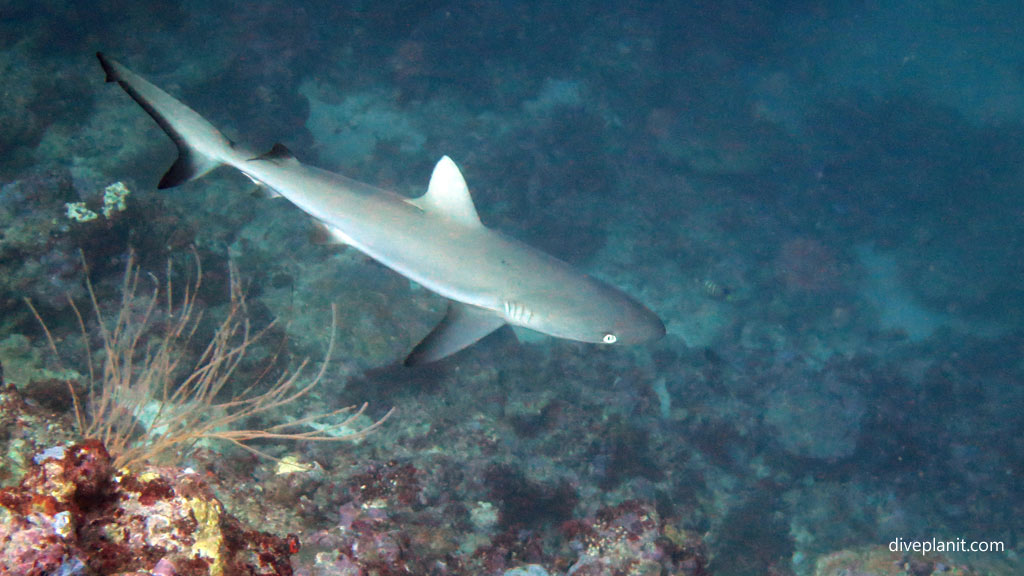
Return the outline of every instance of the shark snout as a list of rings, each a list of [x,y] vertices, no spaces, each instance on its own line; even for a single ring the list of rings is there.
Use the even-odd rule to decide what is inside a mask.
[[[609,334],[613,337],[604,339],[605,343],[626,344],[624,345],[640,344],[657,340],[663,337],[666,333],[665,325],[657,315],[641,304],[631,301],[622,312],[616,322],[613,330]]]

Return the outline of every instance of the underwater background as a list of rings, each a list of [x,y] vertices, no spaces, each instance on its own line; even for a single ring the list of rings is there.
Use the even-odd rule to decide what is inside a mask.
[[[0,574],[611,575],[841,575],[1020,574],[1024,503],[1024,4],[1010,0],[972,3],[936,1],[454,2],[86,2],[0,1],[0,347],[4,384],[0,397]],[[423,194],[435,161],[448,154],[461,166],[483,222],[572,263],[640,299],[663,319],[669,333],[658,342],[634,347],[596,346],[503,330],[439,363],[407,369],[400,362],[443,315],[446,302],[349,248],[311,242],[311,219],[283,200],[259,198],[254,183],[228,169],[172,190],[155,189],[177,152],[153,121],[105,77],[94,55],[100,49],[200,112],[233,139],[265,151],[281,141],[303,162],[411,196]],[[98,443],[84,442],[69,386],[87,413],[105,379],[88,371],[104,363],[102,308],[147,342],[174,320],[180,291],[161,299],[150,317],[125,297],[124,271],[139,268],[139,294],[193,285],[200,261],[195,335],[173,344],[184,360],[171,374],[180,383],[232,308],[235,281],[244,289],[246,322],[265,331],[219,394],[224,401],[247,393],[264,371],[303,371],[308,382],[330,358],[311,392],[243,424],[256,430],[367,401],[360,429],[395,411],[371,434],[349,443],[255,441],[262,458],[227,442],[191,441],[130,470],[115,470]],[[982,551],[913,552],[907,545],[961,541]],[[143,447],[154,430],[143,423],[128,434]]]

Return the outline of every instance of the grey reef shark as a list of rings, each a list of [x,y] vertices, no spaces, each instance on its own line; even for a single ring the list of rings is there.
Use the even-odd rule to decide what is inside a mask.
[[[97,53],[108,82],[117,82],[161,127],[178,148],[179,157],[159,182],[159,189],[174,187],[198,178],[223,165],[231,166],[274,194],[282,196],[320,223],[334,240],[354,247],[387,267],[449,300],[446,316],[406,357],[406,366],[437,361],[463,349],[505,325],[519,326],[559,338],[609,345],[634,344],[656,340],[665,334],[664,324],[653,312],[620,290],[573,268],[569,264],[481,224],[461,171],[449,157],[442,157],[434,169],[425,195],[413,199],[300,162],[280,143],[261,154],[230,140],[195,111],[119,63]]]

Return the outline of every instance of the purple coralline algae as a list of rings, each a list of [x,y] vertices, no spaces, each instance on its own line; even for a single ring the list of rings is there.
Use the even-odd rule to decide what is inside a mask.
[[[664,574],[703,576],[707,574],[707,554],[702,541],[698,536],[666,524],[650,505],[633,499],[598,511],[594,518],[567,524],[566,529],[572,536],[573,545],[581,551],[579,557],[567,572],[568,576],[657,576]]]
[[[248,528],[226,512],[205,481],[193,472],[169,468],[146,467],[138,471],[112,470],[110,455],[99,441],[89,440],[59,449],[46,451],[35,458],[19,485],[0,490],[0,573],[39,576],[55,574],[144,574],[166,576],[291,576],[290,556],[299,550],[295,537],[282,538]]]

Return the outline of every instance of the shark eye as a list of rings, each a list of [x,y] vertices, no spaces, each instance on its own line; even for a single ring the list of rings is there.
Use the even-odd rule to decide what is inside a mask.
[[[603,343],[608,344],[612,344],[616,342],[617,338],[614,334],[608,333],[603,336],[602,341]]]

